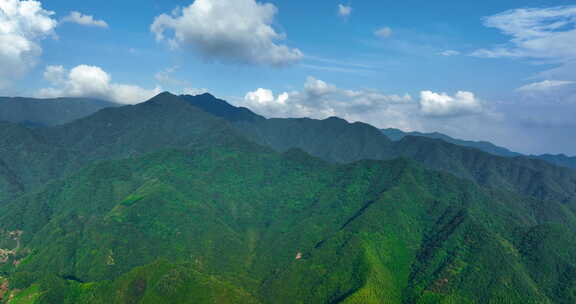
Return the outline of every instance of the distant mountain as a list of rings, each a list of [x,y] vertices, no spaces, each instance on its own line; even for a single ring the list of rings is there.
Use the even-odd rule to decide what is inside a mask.
[[[107,107],[117,107],[119,104],[96,99],[86,98],[67,98],[45,99],[26,98],[18,97],[14,98],[8,97],[0,97],[0,121],[25,124],[29,126],[50,126],[62,124],[87,116]]]
[[[576,169],[576,156],[572,156],[572,157],[564,155],[564,154],[553,155],[549,154],[545,154],[541,155],[532,155],[528,156],[532,158],[544,160],[557,165],[571,168]]]
[[[405,132],[398,129],[390,128],[381,130],[387,137],[394,141],[399,141],[408,136],[416,136],[437,139],[450,143],[461,146],[475,148],[485,152],[500,156],[509,157],[525,156],[530,158],[543,160],[556,165],[576,169],[576,157],[570,157],[562,154],[556,155],[547,154],[541,155],[526,155],[511,151],[505,148],[497,146],[489,142],[483,141],[472,141],[456,139],[441,133],[436,132],[432,133],[410,132]]]
[[[335,119],[266,119],[243,108],[234,107],[210,95],[180,96],[164,93],[138,105],[105,109],[61,126],[29,128],[17,123],[0,122],[0,304],[140,303],[145,304],[216,303],[365,303],[420,304],[465,303],[576,303],[576,171],[525,157],[502,157],[435,139],[410,135],[395,143],[371,125]]]
[[[522,156],[522,154],[515,152],[513,152],[505,148],[497,146],[489,142],[483,141],[472,141],[457,139],[451,137],[441,133],[435,132],[431,133],[411,132],[405,132],[401,130],[392,128],[382,129],[380,130],[393,141],[398,141],[402,139],[407,136],[417,136],[443,140],[444,141],[450,143],[467,147],[475,148],[495,155],[509,157]]]

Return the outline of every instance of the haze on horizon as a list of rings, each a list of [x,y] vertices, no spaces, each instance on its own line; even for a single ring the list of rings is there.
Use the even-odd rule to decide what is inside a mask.
[[[107,2],[88,0],[80,2],[0,0],[0,96],[60,97],[65,96],[94,97],[128,104],[141,102],[165,90],[177,93],[194,94],[208,91],[236,105],[245,106],[268,117],[305,117],[322,118],[337,116],[353,121],[363,121],[381,128],[399,128],[406,131],[439,132],[463,139],[484,140],[524,153],[557,153],[576,154],[574,139],[576,108],[576,6],[570,1],[504,1],[424,3],[412,0],[393,3],[379,2],[301,1],[209,0],[182,1],[166,0]]]

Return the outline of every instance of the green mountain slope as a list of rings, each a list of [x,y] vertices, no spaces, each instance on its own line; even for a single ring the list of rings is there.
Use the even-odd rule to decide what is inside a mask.
[[[267,120],[244,110],[241,115],[224,103],[198,102],[164,93],[143,104],[104,110],[72,123],[56,127],[31,129],[8,123],[0,125],[0,191],[5,196],[0,207],[0,303],[502,303],[574,303],[576,299],[576,217],[574,213],[575,181],[573,171],[526,158],[504,158],[437,140],[408,137],[395,144],[370,125],[349,123],[335,118],[320,121],[308,119]],[[366,156],[390,160],[359,160]],[[327,159],[314,158],[303,150]]]
[[[95,160],[121,158],[138,155],[167,147],[200,147],[204,145],[224,145],[243,140],[239,138],[227,123],[200,110],[180,100],[175,96],[167,93],[159,95],[145,103],[138,105],[104,109],[92,115],[61,126],[46,128],[28,128],[18,124],[0,123],[0,201],[7,200],[41,185],[53,179],[68,175]]]
[[[19,97],[15,98],[5,97],[0,97],[0,121],[5,121],[15,123],[21,123],[30,126],[50,126],[63,124],[92,114],[104,108],[111,107],[117,107],[119,104],[96,99],[84,98],[67,98],[45,99],[25,98]]]
[[[282,155],[243,148],[214,148],[198,151],[172,150],[130,159],[97,163],[62,181],[54,183],[3,208],[0,220],[4,232],[22,231],[16,253],[9,256],[2,268],[15,288],[23,290],[14,299],[25,299],[36,293],[38,303],[373,303],[451,303],[484,303],[500,301],[510,303],[561,303],[573,300],[570,295],[557,296],[553,290],[573,286],[576,278],[573,273],[561,274],[562,279],[551,284],[538,268],[542,247],[559,246],[556,241],[571,240],[575,226],[574,214],[558,203],[542,202],[504,192],[485,190],[451,176],[422,169],[412,162],[403,159],[388,162],[366,161],[349,165],[329,165],[294,149]],[[546,255],[545,265],[573,267],[575,251],[559,252],[555,255]],[[560,229],[553,229],[554,236],[538,230],[552,220]],[[549,218],[539,218],[533,214],[544,205]],[[540,287],[539,278],[551,286]]]

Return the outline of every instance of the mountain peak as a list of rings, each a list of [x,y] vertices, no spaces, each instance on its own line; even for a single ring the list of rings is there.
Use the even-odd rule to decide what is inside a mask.
[[[171,97],[175,97],[177,96],[168,91],[165,91],[159,94],[152,98],[162,98]]]
[[[210,93],[206,92],[206,93],[195,95],[196,96],[207,98],[211,98],[216,99],[216,97]]]
[[[264,118],[245,108],[233,106],[224,100],[217,98],[209,93],[204,93],[204,94],[192,96],[193,95],[181,95],[180,97],[187,102],[211,114],[225,119],[231,121],[251,121]]]
[[[332,116],[330,117],[329,117],[323,120],[327,121],[342,122],[343,122],[347,124],[348,124],[348,121],[342,118],[336,116]]]
[[[153,97],[144,103],[147,104],[164,104],[168,103],[181,102],[181,101],[178,96],[171,93],[167,91],[165,91]]]

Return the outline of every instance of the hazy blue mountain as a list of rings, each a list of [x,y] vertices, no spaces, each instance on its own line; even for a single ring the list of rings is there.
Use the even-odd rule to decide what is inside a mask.
[[[486,141],[472,141],[457,139],[441,133],[435,132],[431,133],[411,132],[405,132],[401,130],[392,128],[382,129],[380,130],[393,141],[398,141],[402,139],[407,136],[418,136],[431,138],[444,140],[446,142],[458,145],[475,148],[495,155],[510,157],[522,156],[522,154],[515,152],[513,152],[503,147],[500,147]]]
[[[101,100],[89,98],[66,98],[44,99],[27,98],[17,97],[13,98],[9,97],[0,97],[0,121],[25,124],[29,126],[52,126],[67,123],[94,113],[101,109],[109,107],[117,107],[119,104]]]
[[[489,142],[483,141],[472,141],[457,139],[438,132],[431,133],[411,132],[405,132],[398,129],[390,128],[381,130],[387,137],[394,141],[398,141],[407,136],[417,136],[443,140],[443,141],[454,144],[467,147],[475,148],[495,155],[507,157],[526,156],[531,158],[543,160],[554,164],[560,166],[576,169],[576,157],[570,157],[563,154],[553,155],[549,154],[537,155],[526,155],[516,152],[510,151],[509,149],[495,145]]]
[[[544,154],[542,155],[531,155],[530,157],[547,161],[554,164],[571,168],[576,169],[576,156],[572,156],[572,157],[561,154],[554,155],[550,154]]]

